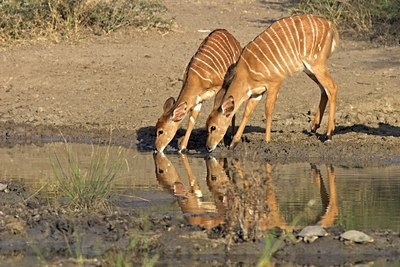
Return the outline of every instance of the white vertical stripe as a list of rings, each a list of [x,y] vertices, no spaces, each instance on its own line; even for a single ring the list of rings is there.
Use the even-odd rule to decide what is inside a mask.
[[[222,31],[218,32],[223,36],[221,37],[220,35],[216,35],[224,44],[227,51],[227,53],[230,57],[229,65],[230,65],[235,62],[234,51],[233,51],[228,38],[227,37]]]
[[[224,68],[222,65],[219,65],[218,67],[219,62],[217,58],[216,58],[214,54],[209,51],[205,49],[202,49],[201,54],[202,55],[210,60],[212,64],[209,65],[215,66],[218,69],[219,73],[223,72]],[[199,57],[199,55],[196,55],[196,57]],[[217,61],[218,63],[218,64],[216,63]]]
[[[255,74],[263,77],[264,78],[265,78],[264,74],[260,72],[258,72],[252,69],[250,65],[243,56],[243,55],[242,53],[241,59],[245,62],[247,66],[250,71],[251,72]]]
[[[282,61],[286,66],[286,67],[290,73],[290,69],[279,48],[274,39],[275,38],[272,38],[268,31],[270,29],[274,32],[275,36],[277,36],[275,31],[274,31],[272,27],[271,27],[267,29],[266,33],[267,35],[270,39],[276,48],[280,57],[282,60]]]
[[[307,41],[306,36],[304,29],[304,25],[303,24],[302,19],[299,15],[299,17],[296,18],[298,18],[300,23],[303,36],[302,35],[303,45],[303,57],[307,56],[306,55],[306,45]]]
[[[285,44],[283,42],[280,35],[279,36],[273,27],[271,27],[271,29],[275,35],[279,42],[283,48],[286,55],[290,62],[292,67],[294,66],[294,63],[291,56],[290,56]],[[279,19],[276,23],[277,26],[279,26],[279,28],[283,30],[281,24],[280,26]],[[289,72],[291,72],[291,70],[288,64],[287,65],[287,60],[284,60],[285,63],[288,68]],[[286,34],[282,31],[286,38],[287,40],[287,38]]]
[[[270,59],[259,46],[256,42],[252,42],[253,45],[254,43],[254,45],[260,52],[269,63],[275,70],[279,75],[280,73],[280,72],[273,62]],[[268,71],[270,75],[269,68],[268,70]]]
[[[325,25],[324,21],[321,21],[321,20],[318,16],[317,19],[321,24],[322,26],[322,31],[321,38],[319,42],[319,43],[321,46],[322,48],[324,44],[323,43],[324,38],[326,33],[325,32]]]
[[[313,24],[309,15],[308,15],[306,16],[310,24],[310,26],[312,33],[312,39],[310,51],[308,56],[309,56],[310,60],[313,55],[313,53],[315,42],[315,30]]]
[[[262,33],[258,38],[258,40],[261,40],[267,48],[269,50],[270,54],[273,58],[275,62],[279,67],[284,74],[285,72],[285,71],[283,67],[281,66],[276,57],[274,53],[269,46],[269,45],[262,37]],[[267,34],[265,31],[263,34]],[[255,42],[257,41],[256,39]],[[278,73],[280,73],[279,71]]]
[[[216,57],[219,63],[222,67],[222,69],[224,69],[226,71],[228,67],[226,66],[225,61],[219,52],[213,47],[207,44],[207,47],[213,51],[211,52],[215,55],[219,57]]]
[[[205,67],[204,64],[199,64],[196,62],[192,62],[192,65],[191,63],[190,68],[197,68],[204,74],[202,75],[206,75],[206,76],[211,78],[212,76],[211,72],[207,69],[203,67]]]
[[[219,44],[213,40],[210,40],[210,43],[215,45],[216,49],[220,50],[223,53],[218,53],[220,56],[222,60],[222,64],[223,63],[225,68],[223,69],[227,70],[230,64],[228,64],[228,62],[229,60],[227,55],[225,51],[221,48]],[[223,55],[227,58],[225,58],[221,55]]]
[[[296,24],[295,23],[293,17],[290,17],[291,23],[292,21],[293,29],[295,30],[297,41],[297,52],[300,57],[300,39]]]
[[[231,57],[231,54],[227,48],[226,44],[223,38],[222,38],[218,35],[213,35],[214,38],[211,43],[214,43],[219,50],[226,56],[226,59],[224,59],[224,63],[225,61],[228,65],[232,64],[230,63],[232,59]]]
[[[221,76],[219,72],[206,62],[197,57],[194,58],[194,59],[200,62],[204,65],[206,66],[210,69],[215,72],[220,79],[224,79]],[[201,68],[200,65],[199,68]]]
[[[203,77],[199,72],[192,68],[189,68],[194,72],[202,79],[208,81],[212,83],[212,80],[208,78]]]
[[[268,68],[262,60],[260,60],[256,54],[248,48],[248,46],[246,46],[245,50],[246,48],[246,52],[247,50],[255,59],[256,57],[256,60],[262,64],[267,73],[267,75],[270,75],[270,72]],[[266,55],[262,53],[264,56]]]
[[[221,61],[223,62],[223,61],[222,57],[219,54],[213,47],[208,45],[209,44],[205,44],[204,47],[208,49],[206,50],[213,55],[216,59],[222,70],[227,69],[226,67],[222,65]],[[221,58],[222,60],[220,60]]]
[[[298,58],[298,53],[295,53],[294,49],[293,48],[292,44],[295,45],[294,39],[292,34],[289,28],[287,22],[286,24],[286,19],[282,19],[283,22],[288,30],[290,34],[291,39],[289,41],[289,38],[287,32],[286,32],[284,27],[281,27],[283,26],[279,24],[279,25],[281,28],[283,33],[284,33],[287,44],[288,44],[292,54],[292,57],[290,58],[297,59],[296,61],[297,61],[301,60]],[[293,60],[292,62],[294,68],[296,64],[293,63]]]
[[[315,31],[315,38],[314,49],[312,53],[314,55],[316,53],[315,50],[315,45],[316,47],[318,43],[319,45],[318,39],[319,29],[318,31],[319,27],[316,21],[314,16],[311,17],[314,27]]]

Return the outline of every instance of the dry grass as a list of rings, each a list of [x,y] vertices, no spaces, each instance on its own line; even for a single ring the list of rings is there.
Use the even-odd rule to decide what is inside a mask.
[[[334,22],[343,33],[366,37],[368,39],[391,43],[399,43],[400,37],[400,0],[301,0],[291,8],[292,14],[301,14],[305,13],[319,15],[329,19]]]
[[[4,0],[0,2],[0,43],[6,43],[25,40],[46,39],[57,41],[64,39],[69,39],[77,37],[81,33],[91,32],[97,35],[106,34],[115,31],[120,28],[129,26],[137,28],[156,28],[162,30],[168,29],[171,25],[173,21],[161,18],[166,11],[166,7],[157,0],[79,0],[75,1],[65,0]]]

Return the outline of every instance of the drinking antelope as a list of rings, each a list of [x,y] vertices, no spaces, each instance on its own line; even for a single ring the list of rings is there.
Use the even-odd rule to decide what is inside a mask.
[[[207,148],[211,152],[221,140],[233,116],[243,102],[247,101],[242,121],[232,141],[231,147],[238,143],[251,114],[265,92],[268,91],[265,107],[266,123],[265,141],[270,142],[272,115],[280,86],[286,76],[302,70],[320,87],[321,93],[320,103],[313,121],[311,131],[315,132],[319,128],[326,105],[329,99],[329,116],[326,136],[326,140],[331,140],[334,127],[335,108],[337,87],[328,71],[327,60],[338,44],[339,39],[338,32],[335,25],[329,21],[320,17],[309,15],[303,15],[283,18],[275,22],[245,47],[234,69],[234,77],[229,87],[226,91],[218,107],[213,110],[207,120],[207,129],[208,133]]]
[[[240,43],[226,30],[222,29],[217,29],[210,33],[201,44],[197,51],[190,61],[186,68],[183,79],[184,81],[181,91],[176,101],[173,97],[168,98],[164,104],[162,116],[158,120],[156,126],[156,130],[155,149],[161,153],[173,138],[186,115],[190,112],[190,116],[186,133],[183,140],[178,147],[180,152],[186,149],[190,135],[200,111],[203,101],[210,99],[220,90],[223,84],[225,75],[227,71],[239,58],[241,51]]]

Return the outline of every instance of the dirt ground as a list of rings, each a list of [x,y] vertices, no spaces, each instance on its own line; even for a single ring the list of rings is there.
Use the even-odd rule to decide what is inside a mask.
[[[170,32],[164,33],[153,31],[121,31],[105,37],[91,37],[75,43],[44,44],[4,48],[0,52],[0,136],[2,140],[24,142],[34,140],[58,140],[62,134],[70,140],[78,142],[107,141],[112,131],[113,143],[135,147],[141,150],[151,150],[154,138],[154,125],[161,114],[164,101],[170,96],[177,96],[182,85],[182,75],[187,63],[209,31],[218,28],[224,28],[230,31],[244,46],[267,27],[274,20],[288,15],[288,1],[225,0],[216,2],[201,0],[164,0],[169,10],[167,16],[175,18],[176,24]],[[243,137],[243,142],[235,149],[236,155],[243,155],[271,161],[294,161],[312,159],[316,162],[340,163],[347,165],[362,165],[374,161],[390,160],[399,162],[400,156],[400,46],[388,47],[377,44],[342,38],[339,48],[335,52],[329,62],[331,73],[338,86],[336,128],[333,142],[325,144],[309,132],[311,119],[319,102],[319,89],[307,76],[301,73],[286,79],[281,89],[273,117],[272,142],[266,145],[263,140],[265,127],[264,104],[259,105],[253,114]],[[174,239],[172,245],[162,248],[166,260],[176,254],[178,249],[183,258],[191,256],[190,249],[197,249],[199,255],[210,250],[225,252],[225,245],[218,239],[211,241],[203,231],[189,231],[190,225],[181,226],[169,218],[155,218],[152,225],[162,241]],[[363,250],[373,258],[399,259],[399,234],[377,231],[373,233],[379,242],[372,245],[354,246],[350,250],[333,237],[323,241],[330,243],[321,247],[322,254],[335,250],[346,255],[347,260],[357,262]],[[205,104],[188,145],[189,153],[204,153],[205,132],[204,124],[212,105],[211,101]],[[280,261],[292,261],[294,256],[312,248],[305,245],[293,246],[289,245],[277,256]],[[259,255],[260,247],[252,243],[244,245],[235,244],[231,249],[239,254]],[[184,134],[181,130],[166,152],[176,152],[178,138]],[[177,245],[188,236],[199,239],[187,246]],[[46,212],[53,222],[60,218],[57,212]],[[232,151],[220,147],[215,153],[230,155]],[[326,126],[326,115],[318,133],[324,133]],[[121,229],[132,227],[135,222],[122,223]],[[25,204],[21,209],[29,215],[32,211]],[[1,211],[15,217],[15,210]],[[0,235],[2,240],[10,234],[7,230]],[[119,217],[129,221],[130,214],[126,214]],[[319,263],[297,260],[299,264]],[[320,251],[313,256],[321,260]],[[34,222],[21,220],[23,225]],[[58,232],[50,227],[53,234]],[[68,232],[68,228],[59,231]],[[173,225],[166,228],[164,224]]]

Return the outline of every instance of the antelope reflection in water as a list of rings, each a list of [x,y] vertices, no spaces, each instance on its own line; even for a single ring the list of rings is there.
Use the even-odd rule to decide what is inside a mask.
[[[164,153],[159,152],[154,154],[153,154],[156,176],[158,181],[161,186],[172,194],[177,197],[177,201],[183,213],[185,219],[191,224],[200,226],[207,229],[211,229],[221,224],[224,220],[223,215],[218,210],[215,204],[212,202],[203,201],[203,194],[189,164],[188,158],[184,155],[180,156],[183,162],[189,182],[189,189],[186,189],[178,172],[171,162]]]
[[[273,176],[273,169],[271,164],[265,163],[264,168],[260,167],[260,163],[246,162],[246,166],[235,159],[229,161],[225,158],[217,160],[210,156],[207,160],[207,182],[210,188],[214,189],[213,197],[216,203],[223,203],[225,213],[225,223],[227,224],[228,232],[235,233],[240,233],[239,239],[253,239],[261,236],[263,231],[277,227],[284,229],[288,228],[287,222],[280,210],[277,198],[275,194],[275,188]],[[328,227],[333,224],[338,214],[338,207],[334,171],[332,166],[327,166],[327,174],[329,182],[329,194],[326,188],[320,171],[313,163],[311,166],[311,173],[319,190],[323,209],[321,213],[314,214],[315,221],[314,222],[324,227]],[[264,169],[264,173],[260,170]]]
[[[327,192],[320,170],[313,164],[311,164],[311,171],[315,179],[316,185],[319,186],[323,210],[321,214],[317,223],[318,224],[325,228],[332,226],[339,212],[337,198],[334,169],[330,164],[327,168],[327,172],[329,189],[329,193]]]
[[[272,182],[271,169],[271,165],[267,163],[265,167],[266,180],[262,178],[263,174],[257,175],[252,170],[251,175],[247,175],[244,169],[238,160],[234,159],[228,161],[225,157],[217,161],[214,157],[210,157],[206,160],[207,164],[207,182],[214,190],[213,197],[223,203],[228,234],[233,233],[240,233],[240,238],[245,239],[258,237],[260,232],[272,228],[276,226],[285,229],[286,223],[279,209]]]
[[[180,155],[189,181],[189,191],[183,185],[181,177],[169,159],[162,153],[155,153],[154,157],[156,176],[160,185],[178,198],[178,203],[188,223],[210,229],[225,222],[228,232],[240,232],[240,239],[252,239],[261,236],[263,231],[276,227],[287,229],[288,225],[279,207],[278,199],[275,194],[275,186],[273,176],[273,166],[266,162],[262,169],[258,163],[246,162],[247,166],[241,164],[239,160],[223,158],[218,160],[213,157],[206,158],[207,176],[207,185],[212,197],[213,202],[206,202],[202,200],[203,193],[192,171],[187,156]],[[324,227],[328,227],[332,225],[338,214],[338,207],[334,171],[333,166],[328,166],[327,173],[329,184],[329,194],[326,188],[321,172],[315,165],[311,165],[311,172],[319,191],[321,199],[323,210],[314,217],[316,223]]]

